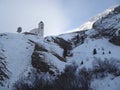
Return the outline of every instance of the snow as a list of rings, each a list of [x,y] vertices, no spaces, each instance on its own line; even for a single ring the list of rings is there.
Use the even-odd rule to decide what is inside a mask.
[[[45,57],[47,62],[48,63],[55,66],[58,70],[63,71],[65,64],[66,63],[61,61],[56,57],[54,56],[50,53],[55,53],[62,57],[63,53],[63,49],[58,46],[57,44],[53,43],[49,43],[45,41],[44,40],[42,37],[40,39],[38,36],[34,35],[15,34],[11,33],[5,33],[5,35],[3,36],[1,36],[0,41],[0,49],[4,49],[6,51],[2,53],[8,58],[6,58],[7,66],[8,69],[11,73],[10,79],[9,80],[7,85],[6,83],[6,87],[9,86],[10,86],[11,89],[12,87],[12,86],[15,82],[16,81],[19,79],[20,75],[23,75],[23,73],[26,77],[27,71],[28,73],[31,67],[32,69],[31,62],[31,56],[34,50],[35,45],[28,40],[31,40],[37,43],[41,46],[46,48],[49,52],[47,53],[45,53]],[[0,90],[2,89],[1,87]],[[5,89],[4,87],[3,89]]]
[[[75,33],[65,33],[67,34],[62,34],[58,36],[58,37],[62,38],[67,41],[71,40],[75,35],[78,35]]]
[[[6,33],[7,36],[3,36],[0,38],[0,42],[2,46],[2,47],[5,51],[4,54],[7,58],[6,57],[7,67],[10,72],[11,72],[11,76],[8,84],[11,86],[19,77],[19,75],[27,70],[27,68],[30,68],[31,66],[31,56],[33,52],[34,48],[34,44],[33,46],[31,42],[31,45],[30,43],[27,38],[27,36],[25,39],[25,36],[21,34],[16,34]]]
[[[118,6],[117,4],[116,6],[114,6],[110,8],[105,10],[104,12],[100,13],[96,16],[92,18],[91,18],[83,24],[78,28],[71,31],[76,31],[89,30],[93,28],[93,24],[96,22],[102,21],[100,20],[105,17],[110,13],[114,11],[114,8]],[[118,23],[118,22],[116,22],[116,18],[119,18],[120,16],[120,15],[117,15],[112,18],[110,18],[106,20],[109,24],[106,24],[106,22],[102,24],[105,25],[109,25],[104,27],[106,28],[109,27],[110,25],[110,28],[112,24],[112,27],[114,22],[115,24],[115,22]],[[109,21],[110,19],[110,23]],[[119,24],[118,26],[120,26]],[[99,22],[99,24],[100,24],[100,23]],[[117,26],[116,25],[116,27],[117,27]]]
[[[92,21],[87,21],[87,22],[80,26],[79,30],[87,30],[92,29],[92,28],[94,21],[90,22]]]
[[[6,35],[7,36],[2,36],[0,39],[0,48],[4,49],[6,51],[2,54],[4,54],[6,58],[7,57],[6,59],[7,65],[8,70],[12,73],[11,74],[8,84],[9,85],[5,85],[7,86],[5,87],[10,86],[11,89],[12,87],[12,86],[15,82],[16,81],[19,79],[20,75],[23,75],[23,73],[26,77],[26,73],[29,72],[30,68],[32,68],[31,63],[31,56],[34,50],[35,45],[28,40],[31,40],[41,45],[46,48],[49,52],[47,53],[45,53],[45,57],[47,61],[47,63],[48,63],[55,66],[58,70],[63,71],[65,64],[66,63],[61,61],[56,57],[54,56],[50,53],[55,53],[61,56],[62,58],[63,53],[63,49],[61,48],[56,44],[45,42],[43,38],[39,38],[38,36],[32,35],[16,34],[9,33],[5,33]],[[2,90],[2,88],[0,88],[0,90]],[[4,90],[6,89],[4,88],[3,88]]]
[[[62,57],[63,55],[63,49],[59,46],[56,44],[51,42],[51,43],[41,40],[40,40],[36,42],[38,43],[38,44],[48,50],[49,52],[58,54],[58,55]]]
[[[37,43],[41,46],[46,48],[49,51],[47,52],[40,52],[43,53],[45,56],[45,60],[48,64],[53,66],[56,67],[61,73],[64,69],[66,64],[71,64],[69,63],[76,62],[79,66],[80,68],[84,67],[88,68],[92,68],[94,58],[102,58],[100,59],[109,58],[114,58],[119,59],[119,55],[120,47],[112,44],[112,43],[109,42],[107,38],[92,39],[88,37],[89,38],[86,38],[83,44],[79,45],[72,50],[71,49],[71,53],[73,53],[73,56],[71,57],[66,57],[68,63],[60,61],[58,58],[51,54],[53,53],[53,52],[61,56],[63,55],[63,49],[56,44],[52,42],[49,43],[42,38],[40,38],[37,36],[33,35],[15,34],[7,33],[6,36],[2,36],[0,39],[0,47],[4,49],[5,51],[3,54],[7,57],[6,61],[7,63],[7,67],[11,72],[12,73],[8,84],[11,86],[19,78],[21,74],[26,74],[26,72],[28,72],[32,66],[31,65],[31,56],[33,52],[34,48],[34,44],[29,41],[30,40],[32,40]],[[99,89],[97,90],[101,90],[101,87],[105,86],[104,90],[108,89],[111,87],[113,88],[109,90],[118,90],[118,85],[120,82],[116,79],[110,82],[112,83],[108,83],[106,82],[111,80],[110,77],[106,77],[105,79],[101,80],[94,80],[92,83],[92,87],[94,87],[98,85]],[[66,39],[66,40],[74,37],[77,34],[71,34],[71,38],[69,34],[64,35],[66,36],[62,35],[61,37]],[[96,48],[97,52],[97,54],[95,55],[93,55],[93,49]],[[93,30],[90,31],[92,32],[88,31],[86,32],[88,35],[95,31]],[[102,83],[102,81],[105,81],[104,85],[100,83]],[[117,84],[117,86],[114,86],[115,81]],[[83,65],[81,65],[81,63],[83,60]],[[109,51],[111,51],[111,54],[109,54]],[[116,77],[116,78],[120,79],[120,78]],[[1,87],[0,90],[2,90]],[[4,88],[3,90],[4,90],[6,89]],[[104,56],[103,54],[104,51]]]
[[[0,52],[1,51],[1,49],[4,49],[4,52],[1,52],[0,53],[4,55],[6,57],[5,61],[7,62],[7,66],[6,66],[11,73],[10,79],[9,80],[5,87],[0,87],[0,90],[8,90],[7,86],[10,86],[10,90],[11,90],[13,84],[19,79],[20,75],[27,75],[27,72],[32,68],[31,61],[31,56],[34,50],[35,45],[31,42],[28,40],[32,40],[32,41],[37,43],[40,46],[48,50],[48,52],[44,52],[40,51],[40,54],[41,52],[44,56],[46,64],[56,67],[51,69],[56,69],[56,68],[61,72],[62,72],[67,64],[70,64],[74,62],[77,64],[78,64],[79,68],[85,67],[88,68],[93,68],[93,61],[95,58],[99,58],[102,60],[106,59],[105,58],[109,59],[113,58],[119,60],[120,60],[119,54],[120,55],[119,50],[120,52],[120,46],[117,46],[111,43],[110,43],[108,38],[101,37],[97,38],[91,38],[89,37],[95,35],[99,34],[98,30],[100,30],[108,29],[108,30],[113,27],[114,30],[114,28],[118,30],[120,29],[120,24],[119,17],[120,19],[120,14],[116,14],[111,17],[108,17],[103,20],[102,20],[104,16],[105,18],[109,13],[113,14],[114,7],[110,8],[112,9],[108,9],[104,12],[91,19],[81,26],[68,33],[68,32],[65,33],[58,36],[56,37],[59,37],[67,41],[71,41],[69,42],[74,43],[72,40],[78,33],[72,31],[79,31],[84,30],[87,37],[84,42],[83,44],[79,44],[73,48],[70,52],[71,53],[74,55],[70,57],[71,56],[66,57],[67,62],[60,61],[57,57],[52,54],[56,54],[62,57],[63,57],[64,50],[57,44],[52,41],[52,38],[57,38],[55,37],[46,37],[48,41],[42,37],[41,38],[35,35],[33,35],[27,34],[29,35],[20,34],[6,33],[2,35],[4,36],[0,36]],[[107,77],[100,79],[94,79],[91,84],[91,87],[96,90],[119,90],[120,80],[120,76],[115,77],[111,75],[108,75]],[[93,24],[96,24],[98,29],[97,31],[93,26]],[[98,53],[94,55],[93,52],[93,51],[95,48],[97,52]],[[117,30],[116,35],[118,35],[118,31]],[[83,64],[80,63],[83,62]]]
[[[64,69],[65,67],[65,65],[66,63],[61,61],[56,57],[54,56],[50,53],[44,53],[45,55],[45,59],[47,62],[48,63],[51,65],[55,66],[61,73]]]
[[[120,77],[115,77],[111,75],[108,75],[108,77],[101,79],[94,79],[96,80],[92,81],[91,88],[93,88],[95,90],[119,90],[120,88]]]
[[[98,31],[94,30],[96,29],[92,29],[85,32],[85,34],[89,36],[89,37],[94,35],[98,34]]]
[[[90,68],[92,67],[92,63],[94,59],[95,58],[99,58],[103,59],[108,58],[108,59],[113,58],[118,59],[120,58],[119,55],[120,47],[112,44],[108,41],[109,40],[105,38],[99,39],[95,40],[97,39],[93,39],[87,38],[84,43],[85,44],[80,45],[72,50],[71,53],[73,53],[73,57],[68,57],[68,62],[73,62],[73,61],[77,63],[79,66],[82,60],[84,63],[83,67],[84,66]],[[96,55],[93,55],[93,49],[95,49],[96,47],[97,53]],[[112,54],[109,54],[109,50],[111,53]],[[103,54],[104,51],[104,56]]]
[[[95,23],[97,27],[96,26],[97,30],[101,30],[102,31],[106,29],[106,30],[111,29],[118,29],[119,30],[120,26],[119,22],[120,24],[119,17],[120,19],[120,14],[115,14],[117,15],[110,16],[110,15],[105,18],[106,19],[101,19],[95,22]]]

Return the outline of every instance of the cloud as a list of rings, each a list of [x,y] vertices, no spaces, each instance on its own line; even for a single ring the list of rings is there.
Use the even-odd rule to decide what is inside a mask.
[[[0,5],[0,12],[2,13],[0,17],[0,32],[16,32],[17,27],[21,26],[23,29],[23,31],[28,31],[32,29],[37,27],[38,23],[42,20],[45,24],[45,36],[48,35],[55,35],[60,33],[65,30],[69,23],[69,21],[68,19],[62,10],[60,6],[59,0],[11,0],[9,1],[5,0],[7,1],[2,1],[2,3]]]

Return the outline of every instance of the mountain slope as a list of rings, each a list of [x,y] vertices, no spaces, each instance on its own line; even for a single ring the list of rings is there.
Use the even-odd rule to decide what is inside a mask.
[[[37,68],[38,68],[38,66],[36,67],[36,64],[41,63],[40,65],[43,65],[39,68],[43,69],[40,71],[45,71],[45,69],[47,66],[47,64],[45,63],[44,62],[47,62],[48,63],[48,67],[50,66],[52,70],[52,68],[56,70],[59,69],[59,70],[63,68],[64,66],[64,62],[62,61],[60,61],[65,59],[61,57],[63,56],[62,55],[63,49],[56,45],[56,44],[45,42],[41,37],[41,39],[37,36],[33,35],[15,34],[10,33],[6,33],[4,34],[0,34],[0,48],[1,54],[0,52],[1,58],[0,56],[1,61],[1,65],[2,64],[6,66],[3,66],[3,70],[5,73],[4,78],[7,78],[0,81],[8,81],[5,84],[3,83],[0,84],[7,88],[12,88],[12,87],[17,80],[22,76],[28,76],[31,71],[32,68],[33,70],[33,67]],[[41,57],[43,53],[44,57],[43,59],[45,60],[42,62],[41,60],[37,62],[35,58],[37,58],[38,61],[37,55],[36,57],[33,56],[36,55],[35,52],[37,53],[36,49],[41,51],[39,54],[41,53]],[[53,71],[51,70],[48,72],[53,73]],[[46,49],[46,52],[43,51]],[[40,43],[35,43],[38,42]],[[39,45],[40,47],[37,46]],[[60,65],[62,64],[63,66]],[[9,78],[8,80],[6,79]],[[5,89],[4,87],[3,90]],[[61,60],[59,60],[60,58]],[[2,65],[1,66],[2,68]]]
[[[7,33],[5,34],[1,34],[0,39],[1,50],[2,49],[5,51],[1,54],[4,54],[6,58],[5,59],[5,60],[7,63],[6,67],[9,71],[11,74],[9,76],[10,79],[8,85],[9,83],[11,84],[15,81],[16,81],[20,74],[22,74],[26,69],[31,67],[31,66],[30,62],[32,53],[34,49],[34,45],[32,45],[32,44],[29,40],[24,37],[24,35],[14,34]]]

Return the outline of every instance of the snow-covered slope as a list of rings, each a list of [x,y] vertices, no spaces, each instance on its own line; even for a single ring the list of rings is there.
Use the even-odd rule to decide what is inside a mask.
[[[39,36],[31,35],[20,34],[6,33],[2,33],[4,34],[0,34],[0,58],[1,62],[0,64],[2,68],[1,68],[5,74],[5,76],[3,72],[3,76],[6,79],[1,79],[1,83],[2,87],[1,86],[0,90],[3,88],[3,90],[5,90],[5,88],[10,88],[11,89],[15,82],[22,76],[28,76],[31,71],[32,68],[33,70],[34,64],[33,64],[34,62],[37,63],[33,60],[32,62],[32,55],[35,49],[39,50],[40,49],[36,48],[37,45],[42,46],[40,47],[44,48],[50,52],[43,52],[41,49],[41,53],[44,55],[45,59],[49,66],[53,67],[57,68],[56,67],[60,70],[62,70],[64,67],[64,62],[60,61],[56,56],[62,57],[62,55],[63,49],[58,46],[58,45],[44,41],[44,39],[37,37]],[[2,71],[1,72],[0,71],[2,77]],[[2,66],[2,64],[4,65],[6,66]],[[60,65],[62,64],[63,66]],[[45,67],[44,65],[43,68]],[[6,89],[8,90],[10,89]]]
[[[18,79],[19,75],[26,71],[27,69],[31,67],[31,56],[34,49],[34,45],[23,35],[17,34],[6,33],[4,34],[0,34],[0,43],[1,47],[0,48],[4,50],[4,52],[2,54],[6,57],[5,60],[7,63],[6,67],[10,73],[9,78],[10,78],[8,83],[6,84],[10,84],[8,85],[12,84]],[[34,36],[33,38],[35,38]]]
[[[73,88],[76,90],[89,90],[89,89],[94,90],[108,90],[106,89],[113,90],[119,90],[120,86],[120,59],[119,55],[120,47],[120,6],[116,6],[116,7],[111,8],[93,18],[84,24],[79,28],[77,30],[79,31],[68,33],[62,34],[58,36],[48,36],[44,38],[40,38],[35,35],[31,35],[30,33],[16,34],[10,33],[6,33],[0,34],[0,67],[1,65],[0,72],[0,90],[14,90],[12,89],[19,90],[28,90],[20,87],[24,86],[23,82],[28,83],[29,83],[28,86],[33,87],[35,82],[35,78],[34,73],[41,77],[44,75],[44,80],[48,79],[50,80],[52,76],[52,80],[56,83],[60,84],[58,80],[62,80],[62,79],[65,75],[65,79],[69,77],[66,76],[69,75],[69,72],[72,71],[71,75],[75,73],[76,78],[78,79],[74,79],[72,83],[77,87],[77,84],[84,81],[86,86],[83,89],[82,84],[78,85],[77,89]],[[77,69],[70,68],[70,71],[65,69],[70,65],[77,66]],[[24,77],[24,82],[23,80],[21,85],[20,83],[20,79]],[[48,88],[43,90],[48,90],[53,87],[48,87],[50,88]],[[55,84],[57,90],[59,90],[58,86]],[[68,82],[67,83],[71,84],[68,78]],[[65,85],[64,83],[65,81],[63,80],[63,86]],[[62,78],[60,78],[60,75],[62,75]],[[75,75],[73,75],[72,80],[74,76]],[[81,77],[83,77],[82,81]],[[40,86],[44,85],[41,83],[43,85],[38,85]],[[64,89],[62,90],[66,90],[68,89]],[[40,87],[39,90],[41,90]],[[87,80],[85,79],[88,78]],[[17,85],[15,84],[18,83]],[[50,89],[53,90],[55,89]]]
[[[84,43],[84,44],[81,45],[75,48],[70,52],[74,54],[73,55],[72,57],[68,57],[68,62],[72,62],[74,61],[78,63],[79,65],[83,60],[84,66],[83,64],[82,68],[83,66],[88,67],[90,68],[92,65],[92,61],[93,63],[94,58],[99,58],[103,59],[106,58],[110,58],[108,59],[113,58],[120,59],[119,55],[120,47],[120,46],[117,46],[112,44],[107,40],[109,39],[104,38],[100,39],[97,40],[95,39],[90,40],[92,39],[86,39]],[[93,50],[96,49],[96,53],[97,54],[93,55]]]

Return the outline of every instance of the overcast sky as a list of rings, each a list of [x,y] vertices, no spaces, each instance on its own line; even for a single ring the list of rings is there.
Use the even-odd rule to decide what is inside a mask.
[[[23,30],[23,32],[26,31],[28,31],[32,29],[37,27],[39,22],[42,21],[45,23],[45,36],[48,35],[56,35],[66,31],[69,31],[73,29],[78,27],[90,18],[103,11],[106,9],[115,5],[119,5],[120,4],[120,0],[0,0],[0,33],[5,32],[16,32],[17,28],[17,27],[21,26]]]

